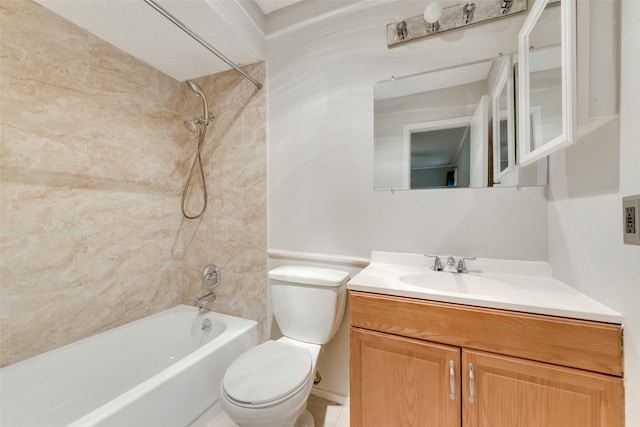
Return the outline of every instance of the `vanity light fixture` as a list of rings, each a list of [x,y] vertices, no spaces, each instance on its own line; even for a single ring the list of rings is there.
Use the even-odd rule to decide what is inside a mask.
[[[527,11],[527,0],[462,0],[462,2],[444,8],[438,1],[430,1],[426,6],[423,14],[405,19],[397,18],[396,22],[387,25],[387,47],[392,47],[399,44],[471,25],[482,23]]]

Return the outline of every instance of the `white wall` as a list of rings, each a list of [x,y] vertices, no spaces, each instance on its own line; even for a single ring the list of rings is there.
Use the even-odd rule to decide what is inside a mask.
[[[547,206],[545,188],[525,188],[418,190],[391,193],[373,191],[373,86],[378,81],[495,57],[501,52],[506,54],[517,51],[516,36],[524,17],[514,17],[390,49],[386,48],[386,25],[400,15],[407,17],[421,14],[424,2],[367,2],[361,7],[293,32],[279,33],[267,42],[269,233],[269,249],[333,254],[368,258],[372,250],[443,253],[532,260],[547,260]],[[322,351],[318,364],[323,376],[322,388],[339,396],[348,396],[348,326],[345,320],[337,338]],[[301,262],[297,260],[272,260],[270,268],[285,262]],[[344,265],[329,266],[342,269]]]
[[[626,426],[640,426],[640,411],[637,404],[640,400],[640,312],[637,305],[640,300],[640,246],[624,245],[622,233],[622,197],[640,193],[640,77],[640,1],[624,0],[622,4],[621,47],[621,89],[620,121],[578,142],[573,146],[551,157],[550,168],[550,200],[548,204],[549,230],[549,259],[552,265],[554,276],[620,312],[625,318],[624,344],[626,411]]]
[[[270,38],[267,44],[268,79],[269,209],[269,248],[367,257],[372,249],[399,251],[450,253],[544,261],[547,257],[547,219],[545,190],[540,188],[467,190],[463,189],[427,190],[390,193],[373,191],[373,85],[377,81],[489,58],[516,51],[516,35],[524,17],[513,17],[389,49],[386,45],[386,25],[400,15],[407,17],[420,14],[424,7],[423,2],[365,2],[362,6],[296,31],[279,34]]]
[[[417,15],[421,6],[398,2],[354,10],[349,14],[318,23],[303,31],[281,34],[268,40],[269,178],[269,248],[349,255],[367,257],[372,249],[425,252],[449,252],[494,257],[551,260],[555,276],[621,312],[625,317],[625,371],[628,426],[640,425],[640,414],[633,402],[640,402],[640,315],[635,305],[640,299],[638,267],[640,248],[621,244],[621,196],[640,193],[639,141],[640,51],[640,2],[624,0],[622,15],[622,98],[620,131],[615,124],[552,157],[550,203],[544,189],[431,190],[389,193],[373,191],[373,85],[377,81],[487,58],[516,50],[516,34],[523,18],[515,17],[387,50],[384,26],[399,16]]]

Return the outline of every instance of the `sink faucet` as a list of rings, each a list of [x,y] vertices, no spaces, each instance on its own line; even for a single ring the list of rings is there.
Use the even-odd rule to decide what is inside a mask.
[[[450,256],[447,257],[447,263],[444,267],[442,264],[442,261],[439,256],[433,255],[425,254],[425,256],[430,258],[434,258],[433,267],[433,271],[445,271],[449,273],[468,273],[467,266],[465,260],[473,260],[477,257],[467,257],[461,256],[456,265],[456,260],[454,257]]]
[[[439,256],[433,255],[425,254],[426,257],[430,257],[434,258],[434,262],[433,271],[440,271],[456,273],[468,273],[465,260],[475,260],[477,257],[460,257],[457,263],[453,256],[448,256],[446,261],[446,265],[444,266]]]
[[[456,262],[453,256],[448,256],[446,263],[446,265],[443,271],[448,272],[458,272],[458,270],[456,266]]]
[[[196,299],[194,303],[195,306],[198,307],[199,311],[203,311],[208,303],[212,303],[216,301],[216,296],[214,292],[211,292],[201,297]]]

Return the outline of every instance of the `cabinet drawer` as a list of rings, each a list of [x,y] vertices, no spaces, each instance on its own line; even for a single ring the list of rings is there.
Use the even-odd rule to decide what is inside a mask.
[[[622,376],[622,330],[621,325],[478,307],[354,291],[350,291],[350,326],[446,344],[480,350],[613,375]]]

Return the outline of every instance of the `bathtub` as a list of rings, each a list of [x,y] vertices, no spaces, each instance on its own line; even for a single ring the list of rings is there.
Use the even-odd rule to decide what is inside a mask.
[[[257,322],[211,312],[200,312],[194,307],[182,305],[6,367],[0,370],[0,423],[1,427],[90,426],[153,426],[182,427],[202,419],[201,415],[217,406],[220,384],[226,368],[240,354],[257,344]],[[203,322],[210,323],[209,330],[202,330]]]

